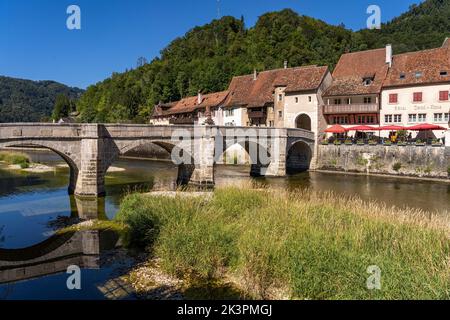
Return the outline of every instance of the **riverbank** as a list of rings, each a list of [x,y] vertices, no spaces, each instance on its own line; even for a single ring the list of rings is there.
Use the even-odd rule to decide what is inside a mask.
[[[450,254],[449,221],[418,210],[387,207],[374,202],[365,202],[355,197],[337,197],[331,193],[321,193],[305,191],[290,192],[262,190],[257,191],[246,188],[226,188],[216,190],[212,199],[152,196],[134,194],[127,197],[122,204],[116,221],[128,227],[126,242],[135,247],[146,248],[151,260],[158,259],[161,271],[176,279],[190,283],[215,282],[231,284],[247,297],[270,299],[450,299],[450,283],[449,258]],[[371,275],[368,270],[381,270],[381,290],[368,289],[367,282]]]
[[[30,163],[31,163],[29,156],[23,153],[18,152],[6,151],[0,151],[0,162],[6,164],[12,168],[25,169],[30,167]]]
[[[414,176],[410,176],[394,175],[386,173],[370,173],[342,171],[334,170],[330,170],[318,169],[313,171],[317,172],[327,174],[347,175],[360,176],[368,176],[386,178],[391,178],[404,180],[421,181],[435,182],[445,184],[450,184],[450,179],[438,178],[420,177]]]

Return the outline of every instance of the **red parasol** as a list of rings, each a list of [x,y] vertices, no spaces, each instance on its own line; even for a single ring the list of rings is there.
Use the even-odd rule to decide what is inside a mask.
[[[363,126],[357,126],[347,129],[347,131],[377,131],[380,129],[376,128],[362,125]]]
[[[433,131],[448,130],[445,128],[437,125],[427,124],[421,124],[412,127],[406,128],[407,130],[412,131]]]
[[[383,131],[398,131],[407,130],[407,128],[402,126],[390,125],[386,126],[384,126],[379,128],[378,130]]]
[[[345,133],[348,131],[345,128],[339,125],[335,125],[331,127],[324,131],[327,133],[331,133],[340,134]]]

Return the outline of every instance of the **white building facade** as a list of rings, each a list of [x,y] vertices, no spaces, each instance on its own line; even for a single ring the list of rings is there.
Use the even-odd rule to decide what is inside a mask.
[[[393,125],[399,125],[407,128],[422,124],[430,124],[449,129],[450,113],[450,43],[447,38],[441,47],[433,49],[394,55],[388,72],[382,88],[380,118],[382,126]],[[444,130],[432,131],[431,138],[442,139],[446,135]],[[422,138],[416,132],[411,132],[413,138]],[[389,132],[382,132],[382,136],[388,136]]]
[[[420,124],[431,124],[438,125],[447,129],[449,128],[450,114],[450,101],[449,97],[450,91],[450,83],[446,84],[421,86],[411,86],[400,88],[386,88],[382,90],[381,126],[396,125],[407,127],[414,126]],[[434,134],[438,140],[444,137],[444,131],[435,131]],[[389,132],[382,132],[382,136],[387,137]]]

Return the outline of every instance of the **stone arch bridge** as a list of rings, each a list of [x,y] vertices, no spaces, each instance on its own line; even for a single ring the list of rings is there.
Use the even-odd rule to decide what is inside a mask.
[[[70,167],[70,175],[69,192],[81,196],[96,197],[105,194],[104,178],[108,169],[117,158],[142,145],[152,143],[161,147],[172,154],[172,158],[178,166],[178,183],[199,186],[214,186],[214,167],[229,147],[239,144],[249,153],[252,165],[251,174],[255,176],[285,176],[288,170],[308,170],[315,153],[315,141],[313,132],[301,129],[291,129],[202,126],[173,126],[86,124],[0,124],[0,148],[15,147],[40,147],[50,149],[62,157]]]

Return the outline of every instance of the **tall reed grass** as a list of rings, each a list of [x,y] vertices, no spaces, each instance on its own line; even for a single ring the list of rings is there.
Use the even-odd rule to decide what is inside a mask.
[[[319,193],[306,190],[289,192],[227,187],[216,190],[212,200],[154,197],[143,195],[130,195],[123,202],[117,219],[128,226],[130,244],[145,247],[162,261],[162,268],[168,273],[186,278],[214,279],[231,278],[236,279],[247,294],[256,298],[327,299],[450,299],[450,242],[448,237],[449,225],[446,219],[433,216],[418,210],[393,208],[374,202],[365,202],[357,198],[337,196],[331,193]],[[370,275],[367,271],[369,266],[378,266],[381,270],[381,290],[369,290],[366,283]]]
[[[1,151],[0,154],[0,161],[4,162],[11,165],[18,165],[23,169],[28,168],[31,162],[29,157],[25,154],[17,152]]]

